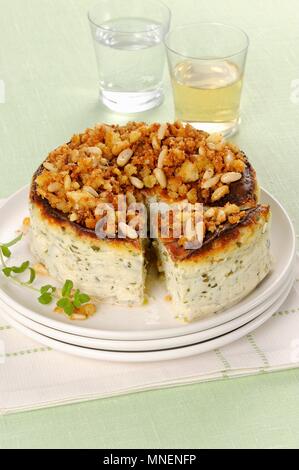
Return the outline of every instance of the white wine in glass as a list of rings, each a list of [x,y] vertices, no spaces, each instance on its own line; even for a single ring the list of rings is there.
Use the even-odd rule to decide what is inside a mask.
[[[245,65],[248,46],[248,38],[246,34],[237,28],[217,23],[198,23],[179,27],[170,32],[166,38],[166,43],[169,66],[173,89],[176,118],[186,123],[191,123],[194,127],[210,132],[221,132],[226,136],[232,135],[237,131],[240,120],[240,105]]]
[[[172,80],[176,107],[176,117],[184,122],[196,123],[199,122],[209,124],[220,123],[224,122],[233,123],[238,120],[243,77],[236,65],[228,61],[223,61],[216,63],[194,63],[191,61],[184,61],[177,64],[174,71],[174,75]]]

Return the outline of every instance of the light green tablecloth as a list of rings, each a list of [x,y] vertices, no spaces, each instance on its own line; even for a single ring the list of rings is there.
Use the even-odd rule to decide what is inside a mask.
[[[0,418],[0,447],[173,447],[299,447],[299,370],[286,372],[137,394],[129,396],[4,417]],[[0,104],[0,197],[5,197],[27,183],[33,171],[48,151],[67,140],[71,134],[99,121],[125,121],[128,117],[116,115],[103,109],[97,101],[97,76],[94,55],[85,13],[91,2],[87,0],[0,0],[0,93],[5,83],[6,102]],[[297,0],[167,0],[173,12],[173,24],[200,21],[217,21],[235,24],[245,29],[249,34],[251,41],[243,100],[243,120],[241,130],[236,140],[246,152],[257,169],[261,184],[285,204],[299,232],[298,202],[299,140],[299,103],[291,99],[292,87],[299,78],[299,10]],[[171,120],[173,116],[172,96],[168,84],[164,106],[141,116],[145,120]]]

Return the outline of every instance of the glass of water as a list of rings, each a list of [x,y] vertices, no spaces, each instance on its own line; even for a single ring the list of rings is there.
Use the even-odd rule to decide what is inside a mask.
[[[226,136],[232,135],[237,131],[240,121],[240,104],[246,58],[249,41],[246,33],[236,27],[217,23],[200,23],[180,26],[171,31],[165,39],[174,95],[174,99],[177,118],[185,123],[190,122],[193,126],[208,132],[221,132]]]
[[[104,105],[116,112],[125,113],[133,113],[145,111],[159,105],[163,99],[163,88],[162,83],[165,60],[164,38],[169,29],[170,23],[170,9],[158,0],[99,0],[90,10],[88,16],[94,42],[99,74],[100,98]]]

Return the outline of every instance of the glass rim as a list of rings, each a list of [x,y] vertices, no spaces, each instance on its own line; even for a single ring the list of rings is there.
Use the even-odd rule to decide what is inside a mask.
[[[110,31],[110,29],[102,26],[95,22],[91,17],[91,10],[98,5],[99,5],[104,2],[110,3],[108,2],[111,0],[98,0],[92,4],[90,7],[87,14],[88,19],[90,22],[92,24],[98,28],[104,31]],[[164,8],[168,16],[168,22],[170,22],[171,16],[171,11],[169,7],[161,0],[149,0],[148,4],[149,3],[152,3]],[[120,31],[122,35],[123,34],[130,35],[128,34],[144,33],[148,31],[149,30],[143,29],[145,30],[133,31]],[[163,24],[159,25],[158,25],[152,29],[151,30],[151,31],[155,31],[161,29],[161,25],[163,28]]]
[[[175,27],[166,34],[164,41],[164,43],[167,49],[175,54],[180,56],[184,58],[188,58],[193,60],[204,61],[212,61],[210,60],[216,61],[230,58],[240,54],[247,51],[250,43],[248,34],[242,29],[236,26],[225,23],[217,22],[196,22],[192,23],[189,23],[181,25]],[[227,28],[233,30],[242,34],[246,42],[246,46],[235,52],[231,54],[225,55],[220,56],[216,58],[207,58],[197,57],[189,55],[184,54],[174,49],[169,45],[168,41],[171,34],[175,32],[183,29],[187,29],[189,27],[193,27],[196,26],[219,26]]]

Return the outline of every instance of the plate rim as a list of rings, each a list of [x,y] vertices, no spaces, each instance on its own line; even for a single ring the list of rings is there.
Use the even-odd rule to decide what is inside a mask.
[[[291,283],[285,294],[281,297],[266,311],[250,322],[237,329],[218,338],[209,340],[195,345],[181,347],[170,350],[155,351],[151,351],[139,353],[135,352],[125,352],[121,353],[113,351],[96,350],[72,345],[60,342],[30,330],[14,320],[10,319],[8,315],[4,313],[3,316],[8,322],[10,320],[13,327],[20,332],[34,340],[55,350],[72,355],[91,359],[112,362],[132,362],[137,363],[154,362],[158,362],[179,359],[197,355],[219,348],[232,343],[243,337],[256,329],[268,320],[283,303],[288,296],[294,283]],[[30,335],[26,334],[28,329],[30,331]]]
[[[162,350],[175,348],[195,344],[213,339],[233,331],[245,325],[256,318],[273,305],[295,280],[295,272],[293,269],[286,281],[277,291],[271,299],[258,306],[254,309],[228,322],[206,330],[176,337],[156,339],[152,340],[138,340],[134,341],[110,340],[75,335],[57,330],[30,319],[6,304],[0,298],[0,308],[4,309],[7,314],[26,327],[58,341],[66,342],[73,345],[87,348],[111,351],[129,352]],[[148,345],[151,348],[147,349]]]

